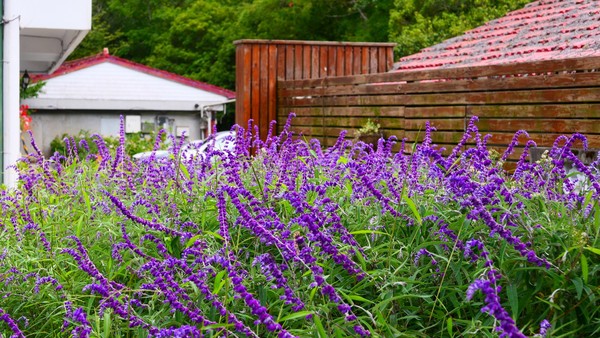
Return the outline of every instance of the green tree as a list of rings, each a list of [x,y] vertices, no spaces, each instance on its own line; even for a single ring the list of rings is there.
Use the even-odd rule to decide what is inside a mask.
[[[529,0],[394,0],[394,8],[390,11],[389,32],[390,41],[398,43],[396,51],[399,56],[405,56],[415,53],[424,48],[438,43],[444,40],[461,34],[486,22],[504,15],[508,12],[523,7]]]
[[[243,37],[237,28],[236,21],[238,10],[232,1],[204,0],[196,0],[188,7],[177,12],[170,26],[156,43],[151,53],[146,59],[148,64],[155,67],[168,70],[198,80],[233,89],[235,82],[235,51],[234,40]]]

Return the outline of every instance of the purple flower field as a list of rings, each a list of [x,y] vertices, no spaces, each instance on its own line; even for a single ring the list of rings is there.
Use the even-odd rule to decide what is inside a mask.
[[[515,170],[508,173],[502,167],[515,148],[520,131],[503,154],[487,148],[487,136],[478,133],[476,117],[472,119],[461,142],[445,153],[430,141],[434,128],[427,125],[422,143],[405,146],[403,140],[381,138],[376,152],[371,145],[346,140],[343,132],[334,146],[324,150],[317,140],[306,141],[290,132],[293,114],[277,136],[273,123],[267,140],[257,139],[255,126],[237,127],[234,152],[211,151],[206,158],[184,158],[175,153],[172,158],[134,162],[126,153],[122,124],[120,146],[111,153],[100,136],[93,137],[99,152],[90,154],[86,143],[67,142],[69,156],[43,157],[37,149],[18,164],[20,179],[18,190],[0,190],[0,336],[11,337],[436,337],[590,337],[600,335],[600,158],[590,165],[583,164],[569,149],[587,147],[584,134],[562,135],[538,163],[527,158],[534,141],[527,142]],[[411,153],[391,152],[397,142]]]

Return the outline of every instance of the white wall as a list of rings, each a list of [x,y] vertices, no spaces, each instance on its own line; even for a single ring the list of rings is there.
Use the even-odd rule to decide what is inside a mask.
[[[55,137],[59,137],[65,133],[71,135],[77,135],[83,130],[89,131],[92,134],[97,133],[106,136],[113,136],[118,135],[120,116],[118,112],[114,113],[98,111],[58,112],[39,111],[31,114],[32,120],[31,127],[36,143],[45,156],[50,156],[50,144]],[[174,120],[172,133],[174,133],[177,126],[184,127],[189,127],[190,133],[187,139],[197,139],[201,138],[201,130],[204,124],[197,113],[175,112],[164,113],[156,112],[130,112],[131,115],[141,115],[141,122],[154,122],[157,115],[166,116]]]
[[[115,110],[197,111],[204,105],[227,101],[226,97],[196,88],[107,62],[99,64],[46,80],[46,84],[38,97],[25,101],[32,109],[80,109]]]
[[[91,25],[92,11],[92,0],[12,0],[16,10],[21,16],[21,28],[28,28],[57,29],[62,30],[89,30]]]

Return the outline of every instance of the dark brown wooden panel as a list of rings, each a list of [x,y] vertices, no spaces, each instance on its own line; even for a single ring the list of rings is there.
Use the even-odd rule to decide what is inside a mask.
[[[446,118],[448,119],[404,119],[404,130],[425,130],[425,126],[426,122],[430,122],[430,125],[434,127],[438,130],[457,130],[459,131],[464,130],[464,118],[458,118],[452,119]]]
[[[273,120],[277,120],[277,104],[276,89],[277,69],[278,65],[277,54],[277,50],[275,46],[269,44],[268,49],[268,75],[267,79],[268,87],[265,94],[267,97],[266,99],[268,103],[268,116],[267,120],[269,124]],[[268,123],[267,126],[261,126],[261,133],[266,139],[266,135],[268,132]]]
[[[503,78],[462,79],[449,81],[445,80],[439,80],[427,82],[408,82],[404,81],[392,82],[382,82],[362,84],[336,84],[331,82],[338,78],[317,82],[310,80],[303,82],[296,82],[296,87],[282,86],[282,95],[305,95],[316,87],[323,87],[322,94],[327,96],[340,95],[384,94],[407,93],[431,93],[454,92],[471,92],[497,90],[510,90],[523,89],[527,90],[538,89],[569,88],[575,87],[579,88],[596,86],[600,81],[600,72],[593,72],[589,73],[578,73],[560,74],[548,76],[538,76]]]
[[[309,79],[311,76],[312,56],[311,58],[311,47],[309,46],[302,46],[302,50],[303,54],[302,59],[303,68],[302,69],[302,78],[305,79]]]
[[[343,76],[347,76],[353,74],[353,62],[354,58],[353,53],[354,49],[352,48],[344,48],[344,53],[345,57],[344,64],[344,72]]]
[[[435,106],[433,107],[410,107],[406,108],[404,113],[406,118],[437,118],[466,117],[466,106]]]
[[[467,107],[467,114],[470,116],[486,117],[509,118],[600,118],[600,104],[593,104],[583,103],[581,104],[561,104],[529,105],[499,105],[471,106]]]
[[[303,59],[304,55],[304,47],[306,46],[302,46],[298,45],[299,46],[295,46],[294,53],[294,68],[293,66],[294,72],[294,79],[303,79],[304,69],[303,71],[304,61]]]
[[[295,49],[295,45],[288,45],[283,47],[284,50],[286,62],[285,73],[285,79],[288,80],[294,80],[295,60],[294,61],[295,52],[294,54]]]
[[[252,109],[251,112],[250,118],[254,120],[254,123],[257,123],[259,119],[259,114],[261,103],[260,96],[261,98],[260,87],[260,64],[261,66],[260,52],[261,46],[259,45],[252,46],[251,59],[252,57],[251,66],[251,80],[250,82],[252,94],[251,97],[251,103],[252,107],[257,107],[257,109]]]
[[[327,48],[328,52],[327,71],[327,76],[337,76],[337,59],[336,61],[337,55],[337,47],[333,46],[331,46]]]
[[[330,107],[326,108],[320,107],[296,107],[293,112],[298,116],[315,116],[313,117],[322,116],[340,117],[353,116],[359,116],[375,118],[382,117],[388,117],[403,118],[405,107]],[[288,114],[286,113],[281,113],[277,118],[287,118]]]
[[[285,81],[298,81],[315,78],[354,74],[353,53],[354,49],[380,48],[387,53],[391,52],[395,44],[385,43],[310,42],[304,41],[270,40],[241,40],[235,42],[236,48],[236,123],[246,126],[249,119],[253,119],[260,127],[262,136],[265,123],[276,117],[278,111],[285,112],[285,107],[280,110],[276,108],[277,96],[277,87]],[[359,56],[357,65],[359,73],[370,67],[361,65],[362,60]],[[365,62],[369,63],[373,62],[367,53]],[[374,60],[379,68],[379,60]]]
[[[346,57],[345,48],[339,45],[336,49],[336,72],[333,76],[343,76],[346,74],[345,71],[345,65]]]
[[[394,105],[417,106],[450,105],[475,105],[535,103],[562,103],[579,102],[583,103],[600,102],[600,87],[594,88],[577,88],[515,91],[498,91],[431,94],[381,95],[358,95],[318,97],[320,89],[313,93],[316,95],[309,95],[298,98],[283,96],[280,102],[285,105],[290,104],[289,100],[293,100],[295,105],[320,105],[324,104],[335,106],[362,105]]]
[[[360,117],[356,116],[343,118],[323,116],[319,117],[312,116],[310,117],[298,116],[293,120],[296,125],[311,126],[338,127],[359,128],[365,124],[370,117]],[[405,125],[403,119],[395,118],[371,118],[372,121],[386,126],[386,128],[401,128]]]
[[[362,67],[361,73],[364,74],[368,74],[370,70],[370,48],[366,46],[362,47],[361,54],[361,69]]]
[[[268,95],[269,83],[269,61],[270,59],[268,53],[269,49],[269,45],[260,45],[259,48],[260,52],[259,61],[259,71],[258,75],[259,79],[259,87],[258,89],[259,93],[258,97],[260,98],[259,103],[259,113],[255,118],[255,122],[258,126],[261,133],[265,133],[265,138],[268,129],[269,121],[269,99]]]
[[[491,131],[508,132],[520,130],[551,133],[572,132],[600,134],[600,119],[591,119],[587,120],[583,119],[495,119],[481,118],[477,124],[481,131]]]
[[[328,86],[333,85],[356,84],[413,82],[426,81],[426,82],[455,80],[495,78],[505,79],[516,78],[537,77],[532,74],[536,74],[543,79],[559,73],[572,74],[579,72],[583,73],[587,70],[595,70],[600,69],[600,57],[591,57],[556,60],[549,60],[533,62],[487,66],[452,68],[421,70],[358,75],[330,78],[323,83]],[[320,83],[317,78],[311,82],[290,82],[281,85],[286,87],[311,86],[315,86]]]

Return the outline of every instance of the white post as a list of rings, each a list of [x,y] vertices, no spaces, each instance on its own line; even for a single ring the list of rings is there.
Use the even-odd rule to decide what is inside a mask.
[[[13,0],[5,0],[4,5],[4,40],[3,45],[4,53],[3,68],[4,66],[3,81],[3,109],[4,123],[3,127],[4,141],[4,148],[3,152],[5,168],[2,168],[5,172],[4,177],[6,186],[13,189],[16,185],[18,177],[16,170],[5,167],[14,166],[20,157],[20,122],[19,111],[20,97],[19,93],[20,83],[19,79],[20,73],[20,19],[19,14],[14,12],[14,7]]]

